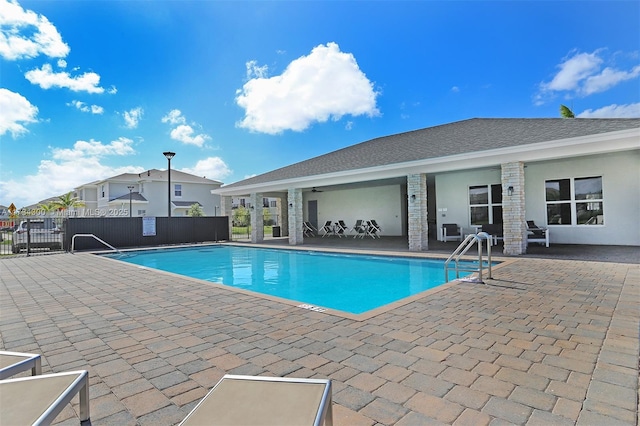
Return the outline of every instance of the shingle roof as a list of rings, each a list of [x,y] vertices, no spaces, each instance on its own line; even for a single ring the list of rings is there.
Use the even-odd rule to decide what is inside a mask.
[[[262,183],[366,168],[489,150],[494,149],[512,147],[636,128],[640,128],[640,119],[570,119],[554,118],[532,119],[485,119],[476,118],[377,138],[322,155],[222,187],[229,188]]]

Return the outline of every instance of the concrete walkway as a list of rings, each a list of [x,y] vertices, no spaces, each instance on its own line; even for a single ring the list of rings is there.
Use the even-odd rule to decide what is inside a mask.
[[[91,425],[171,425],[179,423],[216,382],[225,374],[329,378],[333,381],[334,421],[335,425],[527,424],[636,425],[638,421],[638,375],[640,311],[640,265],[629,263],[520,258],[494,270],[486,285],[460,282],[431,292],[362,321],[330,311],[322,313],[299,308],[292,304],[238,292],[197,280],[141,268],[88,254],[62,254],[0,259],[0,349],[43,354],[43,373],[89,369],[91,388]],[[58,424],[78,424],[78,399],[56,418]]]

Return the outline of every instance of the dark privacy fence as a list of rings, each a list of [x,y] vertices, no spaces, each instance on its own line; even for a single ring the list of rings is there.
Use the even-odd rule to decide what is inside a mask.
[[[143,218],[70,218],[65,220],[64,227],[64,249],[70,251],[73,236],[77,234],[92,234],[109,244],[117,248],[123,248],[153,246],[172,244],[207,242],[229,240],[229,225],[228,217],[155,217],[155,236],[143,236]],[[73,250],[86,250],[109,249],[91,237],[76,237]],[[148,225],[144,230],[149,231]]]

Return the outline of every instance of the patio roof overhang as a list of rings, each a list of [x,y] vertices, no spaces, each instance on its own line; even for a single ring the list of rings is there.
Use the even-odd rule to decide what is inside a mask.
[[[242,181],[212,190],[212,194],[227,196],[240,196],[252,193],[283,193],[292,188],[310,189],[314,187],[321,187],[396,178],[410,174],[421,173],[431,174],[499,166],[503,163],[519,161],[528,162],[543,161],[640,149],[640,129],[637,128],[594,135],[548,141],[539,143],[488,150],[441,157],[429,158],[413,161],[359,169],[354,169],[318,175],[300,176],[292,178],[242,185]]]

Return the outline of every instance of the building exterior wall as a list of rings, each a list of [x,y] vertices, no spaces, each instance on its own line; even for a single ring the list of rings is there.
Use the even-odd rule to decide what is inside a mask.
[[[550,242],[568,244],[623,245],[640,245],[640,182],[640,150],[603,155],[582,157],[527,164],[525,171],[526,204],[527,220],[534,220],[538,226],[547,227],[545,195],[545,180],[602,176],[604,225],[550,225]]]
[[[357,220],[376,220],[382,229],[382,236],[399,236],[403,235],[402,203],[407,202],[402,197],[401,185],[383,186],[343,190],[304,193],[303,212],[304,217],[308,219],[307,202],[311,200],[318,200],[318,223],[320,227],[328,220],[335,222],[342,219],[350,230]]]

